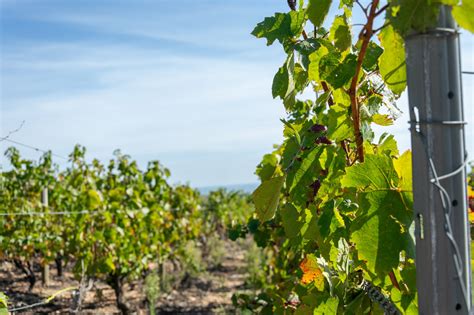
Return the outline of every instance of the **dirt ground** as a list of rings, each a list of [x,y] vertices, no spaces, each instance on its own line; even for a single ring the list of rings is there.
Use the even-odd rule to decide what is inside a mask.
[[[190,278],[184,281],[175,289],[161,297],[156,305],[156,314],[233,314],[231,298],[234,293],[243,291],[245,282],[245,271],[244,252],[238,245],[232,242],[226,242],[226,254],[220,267],[213,270],[208,270],[198,277]],[[63,278],[57,278],[55,269],[51,266],[50,286],[43,288],[39,280],[32,291],[28,293],[28,283],[23,274],[9,262],[0,262],[0,288],[9,298],[9,305],[10,309],[41,302],[56,292],[68,287],[77,287],[78,283],[68,268],[63,273]],[[112,289],[103,282],[96,282],[93,287],[87,294],[81,314],[120,314],[115,304],[115,296]],[[72,302],[72,290],[58,296],[49,303],[16,314],[60,314],[69,313]],[[135,282],[127,286],[126,297],[138,310],[137,314],[148,314],[141,283]],[[35,275],[40,279],[40,272]]]

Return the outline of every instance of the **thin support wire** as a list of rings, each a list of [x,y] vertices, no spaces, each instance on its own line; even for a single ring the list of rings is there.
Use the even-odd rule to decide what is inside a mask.
[[[29,149],[34,150],[38,152],[46,153],[51,152],[51,155],[61,159],[67,160],[67,158],[60,155],[55,154],[50,151],[46,150],[27,144],[8,138],[10,136],[5,136],[7,137],[0,137],[0,142],[2,141],[6,141]]]
[[[11,313],[15,312],[22,311],[44,305],[49,303],[59,295],[69,291],[76,290],[76,287],[69,287],[64,289],[63,289],[54,293],[54,294],[47,298],[39,302],[32,304],[14,308],[7,310]]]
[[[14,212],[0,213],[0,216],[32,216],[53,215],[69,215],[78,214],[95,213],[98,211],[81,210],[83,211],[63,211],[43,212]]]

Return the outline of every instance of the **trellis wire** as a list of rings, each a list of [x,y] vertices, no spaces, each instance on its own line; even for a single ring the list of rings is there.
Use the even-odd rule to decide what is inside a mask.
[[[75,287],[69,287],[67,288],[66,288],[56,292],[47,298],[39,302],[27,305],[14,308],[10,309],[8,309],[8,312],[12,312],[11,313],[25,310],[34,308],[40,306],[45,305],[49,303],[59,295],[63,293],[78,289]]]
[[[438,189],[444,214],[445,222],[445,233],[451,245],[454,252],[453,257],[454,265],[457,276],[457,280],[461,289],[464,300],[467,306],[469,300],[467,295],[466,288],[462,279],[463,271],[461,252],[460,254],[459,246],[454,238],[450,216],[451,214],[451,200],[450,196],[444,187],[440,184],[440,180],[446,179],[454,176],[463,171],[469,162],[467,154],[466,155],[463,164],[453,171],[447,174],[438,177],[437,171],[432,158],[429,152],[425,137],[420,130],[413,125],[420,125],[420,122],[414,121],[410,121],[411,125],[410,130],[416,134],[421,140],[426,155],[429,162],[429,166],[434,177],[430,179],[430,183],[434,185]],[[453,122],[445,121],[440,123],[443,125],[449,125]],[[425,122],[425,124],[429,124],[431,122]]]

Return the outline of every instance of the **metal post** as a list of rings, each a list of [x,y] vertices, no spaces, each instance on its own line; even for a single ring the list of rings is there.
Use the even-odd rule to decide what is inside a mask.
[[[448,7],[442,7],[437,27],[422,33],[411,34],[405,38],[407,62],[407,77],[412,140],[413,183],[416,241],[416,258],[419,313],[424,315],[441,314],[469,314],[471,309],[470,256],[470,246],[469,225],[467,217],[467,204],[466,171],[464,165],[466,158],[464,134],[464,119],[462,97],[460,59],[459,34]],[[457,170],[453,175],[444,176]],[[435,177],[441,177],[438,182]]]
[[[47,262],[43,262],[41,273],[42,279],[42,283],[43,287],[48,287],[50,283],[50,278],[49,273],[50,275],[49,269],[49,265]],[[41,197],[41,201],[44,208],[48,207],[48,190],[49,189],[45,188],[42,190]]]

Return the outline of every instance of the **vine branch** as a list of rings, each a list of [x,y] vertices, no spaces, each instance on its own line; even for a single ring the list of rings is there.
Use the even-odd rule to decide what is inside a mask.
[[[392,283],[392,285],[400,291],[401,291],[400,286],[396,277],[393,271],[390,271],[389,274],[390,279]]]
[[[368,45],[373,34],[373,23],[376,16],[376,10],[380,0],[374,0],[371,5],[369,15],[368,13],[367,21],[365,25],[360,32],[359,37],[362,41],[361,49],[360,49],[357,60],[356,70],[351,82],[351,84],[348,93],[350,97],[351,103],[352,118],[355,136],[358,158],[360,162],[364,161],[363,139],[360,127],[359,105],[358,103],[357,94],[358,86],[357,86],[359,75],[361,71],[362,65],[367,49]]]
[[[383,6],[379,11],[375,13],[375,16],[377,16],[384,12],[389,6],[389,4],[387,4]]]
[[[386,23],[382,26],[374,30],[373,33],[375,33],[392,24],[389,22]]]

